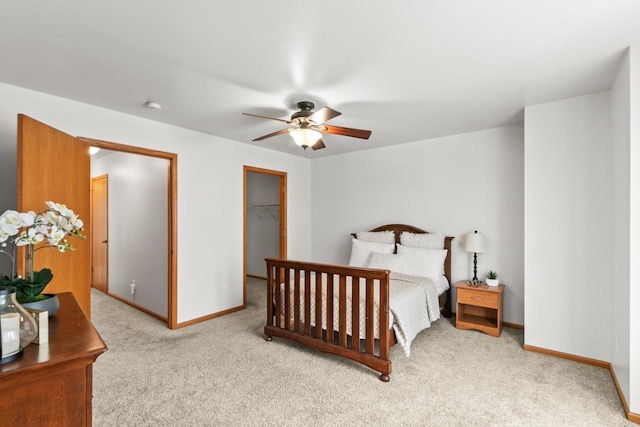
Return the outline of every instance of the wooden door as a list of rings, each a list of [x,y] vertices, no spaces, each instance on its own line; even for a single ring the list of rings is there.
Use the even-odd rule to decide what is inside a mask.
[[[90,229],[90,169],[89,144],[85,141],[73,137],[24,115],[18,115],[17,178],[17,206],[19,211],[32,211],[39,212],[46,209],[45,201],[52,201],[65,204],[76,212],[84,223],[84,234],[88,237],[85,241],[70,236],[70,242],[77,249],[71,252],[61,253],[54,249],[45,249],[37,251],[34,258],[34,268],[38,270],[46,267],[52,270],[54,277],[46,289],[46,293],[72,292],[86,315],[90,316]],[[19,264],[19,271],[24,271],[24,262]],[[23,262],[23,257],[19,255],[18,260]]]
[[[91,262],[92,284],[94,288],[103,292],[108,293],[108,175],[102,175],[91,179],[91,212],[92,238],[91,242],[92,252]]]

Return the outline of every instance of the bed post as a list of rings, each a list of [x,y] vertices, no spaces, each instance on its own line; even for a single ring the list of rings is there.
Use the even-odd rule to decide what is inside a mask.
[[[448,280],[450,285],[446,292],[446,302],[443,309],[443,316],[447,318],[451,318],[452,314],[452,293],[451,289],[453,285],[451,277],[451,242],[455,237],[446,236],[445,239],[445,243],[444,247],[447,251],[444,268],[445,268],[445,275]]]
[[[389,328],[389,299],[390,295],[389,284],[389,273],[386,271],[386,279],[379,281],[380,302],[379,313],[379,337],[379,356],[381,360],[389,361],[390,348],[392,344],[393,330]],[[384,382],[390,382],[391,364],[390,362],[385,366],[381,367],[379,379]]]
[[[275,268],[267,264],[267,326],[274,326],[274,309],[273,305],[274,301],[273,296],[273,285],[274,281],[273,274]],[[272,341],[272,337],[267,333],[267,329],[265,326],[265,339],[268,341]]]

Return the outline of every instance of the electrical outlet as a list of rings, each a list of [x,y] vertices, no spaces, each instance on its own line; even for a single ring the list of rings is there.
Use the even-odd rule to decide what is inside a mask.
[[[130,285],[131,294],[134,295],[136,291],[136,284],[134,279]]]
[[[228,291],[228,287],[225,285],[226,286],[222,286],[221,290],[221,294],[224,295],[226,295]]]

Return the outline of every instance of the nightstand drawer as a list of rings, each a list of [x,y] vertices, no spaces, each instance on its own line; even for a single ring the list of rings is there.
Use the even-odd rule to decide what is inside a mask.
[[[458,288],[457,302],[461,304],[468,304],[481,307],[492,308],[498,308],[499,304],[499,297],[498,293],[492,292],[487,292],[479,290]]]

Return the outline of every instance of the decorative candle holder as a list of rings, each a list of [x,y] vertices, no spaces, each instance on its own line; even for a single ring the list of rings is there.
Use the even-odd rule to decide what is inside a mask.
[[[23,353],[23,349],[33,341],[37,335],[37,325],[34,318],[16,301],[16,288],[11,286],[7,287],[0,287],[0,364],[7,363],[20,357]]]

